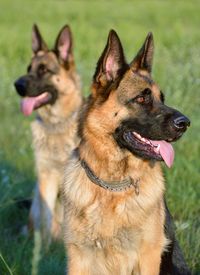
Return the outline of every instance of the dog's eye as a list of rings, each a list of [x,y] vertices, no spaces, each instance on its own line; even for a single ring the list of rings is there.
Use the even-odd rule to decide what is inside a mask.
[[[44,64],[40,64],[38,68],[38,74],[41,75],[42,75],[47,72],[47,68]]]
[[[136,97],[135,101],[140,104],[150,104],[152,100],[151,94],[151,90],[149,88],[145,88],[147,89],[143,90],[141,94]]]
[[[152,93],[150,89],[148,88],[147,88],[143,90],[142,95],[142,96],[144,100],[141,102],[139,103],[150,104],[152,101],[152,94],[151,96]]]
[[[145,102],[145,97],[144,96],[140,96],[136,98],[135,101],[140,104],[146,103]]]
[[[127,104],[131,103],[146,104],[150,104],[152,101],[151,90],[148,88],[145,89],[137,96],[127,101]]]

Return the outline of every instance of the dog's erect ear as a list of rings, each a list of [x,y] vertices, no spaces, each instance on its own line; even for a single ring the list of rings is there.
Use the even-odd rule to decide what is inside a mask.
[[[100,84],[102,87],[108,84],[109,82],[114,81],[118,78],[120,74],[126,65],[122,46],[119,38],[117,34],[113,29],[109,33],[107,43],[103,52],[97,64],[96,71],[93,78],[94,82]]]
[[[55,45],[55,51],[58,57],[61,61],[65,63],[65,62],[69,62],[73,61],[72,40],[72,34],[69,26],[67,25],[65,25],[60,31],[56,40]]]
[[[48,51],[48,49],[47,45],[43,39],[38,28],[36,24],[34,24],[32,30],[32,49],[35,54],[39,51]]]
[[[136,56],[133,60],[130,65],[133,70],[139,70],[139,69],[148,71],[150,74],[151,72],[153,60],[154,47],[153,34],[150,32],[147,36],[143,45]]]

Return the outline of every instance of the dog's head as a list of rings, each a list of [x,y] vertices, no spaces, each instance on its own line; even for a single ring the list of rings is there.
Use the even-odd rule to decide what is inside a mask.
[[[27,70],[27,74],[16,80],[14,84],[18,94],[23,98],[21,106],[22,110],[25,115],[30,115],[32,111],[43,106],[53,106],[63,95],[67,95],[70,97],[73,90],[77,89],[78,83],[79,81],[75,72],[75,69],[72,46],[72,35],[69,26],[65,25],[58,34],[53,50],[49,50],[39,31],[38,27],[34,24],[32,31],[32,46],[33,56]]]
[[[169,167],[172,165],[174,156],[173,148],[170,143],[180,138],[190,124],[189,119],[178,111],[164,104],[164,96],[156,83],[152,79],[151,74],[154,46],[153,39],[153,35],[149,33],[143,45],[136,56],[130,64],[126,62],[120,40],[115,31],[111,30],[109,34],[106,46],[98,62],[95,74],[93,79],[92,92],[87,110],[85,114],[86,124],[80,131],[84,139],[89,133],[103,140],[106,136],[108,141],[112,138],[117,147],[130,152],[140,158],[148,160],[164,160]]]

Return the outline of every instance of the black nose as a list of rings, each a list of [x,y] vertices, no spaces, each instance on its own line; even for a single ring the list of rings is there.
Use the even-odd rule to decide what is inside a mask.
[[[176,117],[173,121],[174,125],[177,130],[184,130],[182,131],[186,130],[186,128],[190,126],[190,120],[186,117],[182,115],[183,116]]]
[[[26,81],[25,79],[21,77],[22,78],[18,78],[20,79],[16,80],[14,84],[17,91],[20,96],[25,96],[26,94]]]

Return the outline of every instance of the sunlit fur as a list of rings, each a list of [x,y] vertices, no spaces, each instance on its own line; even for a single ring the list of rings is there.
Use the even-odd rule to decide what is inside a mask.
[[[66,167],[64,185],[64,235],[68,258],[67,274],[72,275],[127,275],[131,274],[144,275],[159,275],[162,252],[166,249],[168,242],[164,233],[164,221],[165,217],[163,197],[164,191],[164,181],[159,161],[151,160],[145,160],[136,156],[128,150],[120,147],[113,136],[117,128],[124,119],[137,117],[138,112],[130,109],[122,102],[125,98],[129,98],[138,91],[133,81],[134,73],[131,67],[124,66],[120,63],[124,55],[120,53],[121,45],[115,33],[111,32],[105,49],[97,67],[93,82],[92,93],[82,112],[79,128],[79,133],[81,140],[78,155],[75,151]],[[120,181],[128,177],[139,180],[139,196],[136,192],[134,187],[122,192],[114,192],[108,191],[96,185],[89,179],[80,163],[80,159],[84,159],[99,178],[109,181]],[[153,85],[154,96],[160,100],[158,87]],[[142,76],[140,86],[145,87],[150,84]],[[136,73],[149,76],[149,72],[138,68]],[[109,56],[109,62],[115,61],[115,66],[107,66],[108,70],[106,72],[106,63]],[[127,87],[132,90],[132,94],[126,94]]]

